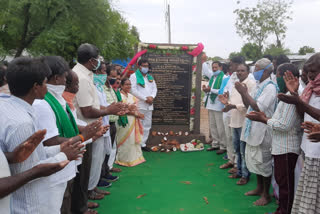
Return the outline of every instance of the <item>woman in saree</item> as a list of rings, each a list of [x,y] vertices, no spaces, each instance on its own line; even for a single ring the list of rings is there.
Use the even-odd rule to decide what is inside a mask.
[[[118,101],[122,101],[124,103],[129,105],[129,112],[125,115],[120,117],[117,124],[117,136],[116,136],[118,151],[115,163],[119,165],[131,167],[145,162],[141,148],[140,142],[142,141],[143,131],[142,125],[140,119],[144,119],[144,115],[138,112],[136,105],[137,101],[137,98],[130,94],[131,87],[131,83],[129,79],[126,78],[121,81],[121,91],[117,93]]]

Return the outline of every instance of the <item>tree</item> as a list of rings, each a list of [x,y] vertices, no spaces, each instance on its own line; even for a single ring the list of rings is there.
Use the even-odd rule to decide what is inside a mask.
[[[256,6],[251,8],[247,7],[243,9],[236,9],[234,12],[237,16],[235,25],[237,30],[237,32],[240,36],[245,38],[249,42],[257,44],[262,54],[263,47],[266,42],[266,39],[273,33],[276,37],[276,42],[278,48],[282,47],[282,41],[285,37],[285,33],[287,29],[285,22],[291,19],[290,14],[290,10],[292,2],[288,2],[285,0],[259,0]]]
[[[272,44],[270,45],[265,49],[264,54],[265,55],[269,55],[267,54],[274,56],[278,56],[282,54],[286,55],[290,54],[291,50],[290,52],[290,49],[286,49],[281,47],[280,48],[275,45],[276,44]]]
[[[0,43],[4,52],[10,55],[20,56],[25,50],[32,55],[61,55],[69,61],[75,57],[77,48],[81,43],[88,42],[96,45],[100,50],[108,58],[115,56],[125,59],[133,54],[133,47],[139,40],[132,34],[130,25],[121,16],[118,11],[112,8],[108,0],[52,0],[48,1],[38,0],[11,0],[9,1],[1,0],[0,9]]]
[[[239,52],[231,52],[229,55],[229,59],[230,59],[236,56],[241,56],[243,55]]]
[[[223,59],[223,58],[219,56],[216,56],[212,57],[208,57],[208,60],[215,61],[219,61]]]
[[[263,11],[267,11],[267,17],[266,21],[268,24],[271,31],[272,31],[276,38],[276,45],[279,49],[283,47],[283,42],[281,42],[285,39],[285,35],[287,28],[286,23],[287,21],[292,19],[291,16],[292,13],[291,8],[292,4],[292,0],[263,0],[257,4],[261,7]]]
[[[246,43],[241,49],[241,52],[240,52],[243,57],[244,55],[246,59],[249,60],[255,61],[260,58],[261,58],[262,54],[261,56],[261,51],[258,45],[250,43]]]
[[[304,46],[299,49],[299,54],[302,55],[306,55],[308,53],[315,53],[315,49],[309,46]]]

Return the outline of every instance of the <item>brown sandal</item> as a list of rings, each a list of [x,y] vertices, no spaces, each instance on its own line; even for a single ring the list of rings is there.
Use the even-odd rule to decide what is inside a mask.
[[[244,185],[248,183],[249,179],[250,178],[241,177],[237,182],[236,184],[239,185]]]
[[[91,200],[100,200],[104,198],[104,195],[102,194],[97,193],[94,191],[90,191],[88,195],[88,198]]]
[[[88,205],[89,210],[90,209],[98,208],[99,206],[99,204],[94,202],[88,202],[87,207]]]
[[[90,209],[89,209],[83,214],[98,214],[98,212],[94,210]]]
[[[225,169],[234,167],[233,166],[233,164],[229,162],[228,162],[224,164],[219,167],[221,169]]]
[[[229,176],[228,177],[233,179],[240,178],[242,177],[240,176],[235,173]]]
[[[93,191],[99,194],[106,195],[110,195],[110,192],[103,190],[99,189],[96,187]]]

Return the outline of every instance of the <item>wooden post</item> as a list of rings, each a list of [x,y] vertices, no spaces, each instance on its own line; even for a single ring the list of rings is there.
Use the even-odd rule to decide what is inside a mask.
[[[194,129],[194,134],[200,134],[200,124],[201,106],[201,101],[202,103],[201,96],[201,90],[202,72],[202,62],[201,57],[202,59],[202,53],[197,56],[196,73],[196,81],[195,104],[195,110]]]

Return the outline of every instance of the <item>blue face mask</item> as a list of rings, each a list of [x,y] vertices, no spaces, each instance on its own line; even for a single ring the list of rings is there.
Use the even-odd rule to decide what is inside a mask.
[[[253,73],[254,78],[258,81],[260,81],[263,75],[264,71],[272,65],[272,63],[270,64],[263,69],[258,71],[254,72]]]
[[[215,76],[218,76],[221,72],[221,70],[220,70],[213,72],[214,77]]]
[[[149,68],[142,67],[140,71],[144,74],[147,74],[149,70],[147,69]]]
[[[98,63],[97,62],[97,66],[92,69],[95,71],[100,67],[101,63],[100,59],[95,59]]]

